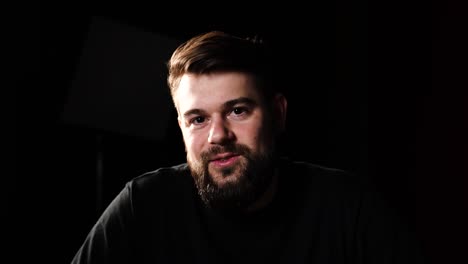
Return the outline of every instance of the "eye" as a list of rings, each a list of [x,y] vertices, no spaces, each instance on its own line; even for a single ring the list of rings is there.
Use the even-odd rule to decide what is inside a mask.
[[[235,108],[234,108],[232,112],[236,115],[240,115],[246,112],[248,110],[242,107],[237,107]]]
[[[204,118],[206,117],[199,116],[195,117],[191,119],[190,120],[190,124],[198,125],[202,124],[206,119]]]
[[[229,118],[236,120],[242,120],[249,117],[251,111],[249,108],[245,107],[233,107],[229,114]]]

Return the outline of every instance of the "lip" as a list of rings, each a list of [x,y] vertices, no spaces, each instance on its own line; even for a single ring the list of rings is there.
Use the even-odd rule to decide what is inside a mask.
[[[218,168],[221,168],[233,166],[238,161],[240,156],[239,154],[231,153],[225,153],[214,156],[210,161],[210,164]]]
[[[214,156],[211,159],[210,157],[210,162],[213,161],[218,161],[224,159],[228,159],[232,157],[239,156],[239,154],[235,153],[221,153],[223,154],[218,154]]]

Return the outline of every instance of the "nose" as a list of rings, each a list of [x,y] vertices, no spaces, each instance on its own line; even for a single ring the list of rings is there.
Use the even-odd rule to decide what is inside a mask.
[[[209,133],[208,142],[211,144],[223,144],[233,139],[233,132],[230,130],[229,125],[225,119],[221,118],[212,118],[211,122],[210,126],[211,125]]]

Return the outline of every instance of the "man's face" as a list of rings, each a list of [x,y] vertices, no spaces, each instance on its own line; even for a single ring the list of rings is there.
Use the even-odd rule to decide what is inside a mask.
[[[251,203],[263,192],[271,177],[270,171],[274,149],[274,128],[271,111],[267,107],[272,105],[271,102],[265,102],[255,87],[255,81],[249,74],[232,73],[215,73],[207,75],[200,75],[186,74],[182,78],[174,98],[179,117],[178,121],[181,129],[187,154],[187,161],[198,188],[200,194],[205,203],[215,206],[226,207]]]

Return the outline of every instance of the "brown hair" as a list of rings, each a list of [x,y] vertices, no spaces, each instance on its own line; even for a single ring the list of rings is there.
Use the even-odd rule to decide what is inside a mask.
[[[272,65],[268,50],[263,42],[255,38],[242,38],[219,31],[213,31],[198,35],[181,44],[173,53],[167,64],[168,70],[168,75],[167,82],[173,98],[182,76],[187,73],[200,74],[206,74],[215,72],[232,71],[244,72],[251,74],[256,78],[258,88],[268,99],[274,92],[272,77]]]

